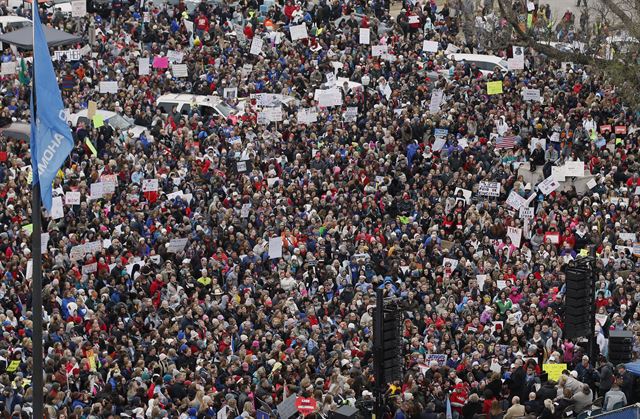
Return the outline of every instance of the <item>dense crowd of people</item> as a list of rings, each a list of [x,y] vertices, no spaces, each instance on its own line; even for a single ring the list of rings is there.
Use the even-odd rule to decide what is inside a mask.
[[[62,217],[44,214],[45,409],[50,418],[256,418],[259,410],[277,416],[279,403],[294,394],[317,399],[316,418],[349,403],[367,417],[374,396],[372,338],[376,288],[381,288],[402,307],[403,379],[390,386],[386,396],[389,416],[434,419],[448,414],[467,419],[533,416],[556,419],[588,409],[599,396],[607,410],[637,401],[633,373],[606,360],[609,330],[640,331],[637,241],[640,211],[637,114],[618,99],[615,86],[594,70],[556,61],[525,47],[524,70],[484,72],[476,66],[448,59],[445,51],[476,52],[482,36],[469,43],[463,16],[453,5],[409,1],[395,19],[383,0],[265,3],[243,0],[236,3],[177,3],[115,4],[111,15],[68,19],[47,8],[43,22],[82,35],[92,50],[76,61],[54,61],[70,114],[88,108],[91,101],[147,129],[140,137],[114,127],[80,123],[72,128],[76,146],[53,185],[64,204]],[[0,327],[0,401],[4,417],[28,417],[31,400],[31,226],[29,142],[4,136],[0,140]],[[589,360],[583,342],[563,337],[564,272],[571,259],[596,254],[599,358]],[[199,114],[195,107],[184,113],[155,106],[158,96],[173,92],[223,97],[229,87],[237,87],[237,99],[227,99],[233,115]],[[18,74],[2,76],[2,124],[29,120],[29,83]],[[171,51],[183,52],[189,75],[175,78],[173,66],[139,71],[139,58],[165,56]],[[564,177],[554,191],[543,194],[538,183],[573,161],[584,167],[584,175]],[[282,95],[283,121],[265,123],[261,92]],[[314,93],[339,77],[351,81],[337,85],[342,105],[322,107]],[[30,55],[5,45],[1,61],[19,63]],[[512,60],[512,42],[482,51]],[[306,25],[308,37],[291,42],[290,26]],[[544,381],[545,364],[566,364],[561,373]],[[109,182],[115,189],[96,197],[90,185]],[[117,81],[117,94],[99,93],[101,81]],[[317,122],[300,122],[300,109],[317,114]],[[524,89],[539,89],[540,100],[525,100]],[[536,22],[548,20],[546,8],[536,5]],[[250,53],[254,37],[265,41],[258,55]],[[438,52],[423,51],[423,40],[437,41]],[[502,93],[488,94],[488,82],[501,82]],[[373,57],[371,46],[388,45],[387,53]],[[80,203],[66,204],[69,192],[80,192]],[[360,30],[369,28],[370,44],[361,43]],[[432,109],[434,91],[443,93],[442,103]],[[488,197],[485,182],[497,183],[496,193]],[[512,205],[514,192],[524,202],[522,211]],[[158,180],[158,190],[142,187],[148,179]],[[506,21],[495,19],[495,30],[505,32]]]

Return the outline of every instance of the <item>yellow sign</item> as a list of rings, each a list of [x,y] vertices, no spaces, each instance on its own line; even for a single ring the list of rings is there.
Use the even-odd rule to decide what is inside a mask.
[[[502,94],[503,92],[503,85],[502,81],[496,81],[492,82],[487,82],[487,91],[488,95]]]
[[[33,224],[29,224],[22,226],[22,230],[29,234],[33,233]]]
[[[18,360],[13,360],[6,369],[7,372],[11,373],[15,372],[20,365],[20,361]]]
[[[103,126],[104,126],[104,118],[103,116],[99,114],[95,114],[92,119],[93,120],[94,128],[99,128]]]
[[[91,151],[93,155],[97,157],[97,151],[95,147],[91,141],[90,142],[89,138],[85,138],[85,143],[87,146]]]
[[[89,119],[93,119],[94,115],[96,114],[97,108],[97,103],[94,101],[89,101],[88,104],[88,117]]]
[[[544,371],[548,374],[548,378],[549,380],[558,381],[559,377],[562,375],[562,371],[567,369],[567,364],[562,363],[564,364],[544,364],[543,367],[543,371]]]

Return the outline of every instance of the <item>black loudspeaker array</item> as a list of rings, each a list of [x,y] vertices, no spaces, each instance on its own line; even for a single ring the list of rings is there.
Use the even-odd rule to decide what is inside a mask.
[[[567,268],[566,274],[566,285],[563,336],[572,339],[592,336],[594,332],[593,320],[594,316],[595,305],[593,273],[589,265],[583,264],[578,264]]]
[[[633,360],[633,332],[624,330],[622,331],[613,330],[609,332],[608,349],[608,355],[609,361],[615,365],[621,363],[626,363]]]

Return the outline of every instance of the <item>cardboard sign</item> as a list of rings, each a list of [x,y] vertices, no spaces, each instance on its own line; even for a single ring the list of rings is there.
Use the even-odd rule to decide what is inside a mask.
[[[183,78],[188,77],[188,69],[187,64],[176,64],[172,65],[173,76],[177,78]]]
[[[540,101],[541,97],[539,89],[525,89],[527,88],[523,89],[523,100],[528,101]]]
[[[90,189],[90,198],[93,200],[100,199],[103,197],[104,193],[103,184],[99,182],[91,184]]]
[[[63,203],[62,198],[61,196],[57,196],[52,198],[51,218],[54,220],[59,219],[64,217]]]
[[[167,69],[169,66],[169,62],[168,57],[155,56],[152,64],[153,68],[162,69]]]
[[[491,82],[487,82],[487,94],[490,95],[502,94],[503,92],[503,85],[502,81],[495,81]]]
[[[308,38],[307,28],[305,23],[302,24],[294,26],[290,26],[290,32],[292,41],[304,39]]]
[[[500,193],[500,183],[498,182],[480,181],[478,189],[478,195],[484,196],[495,197],[499,197]]]
[[[359,42],[360,44],[369,45],[370,43],[370,29],[368,28],[360,28],[359,31]]]
[[[440,89],[436,90],[434,90],[431,97],[429,108],[429,112],[432,113],[437,113],[440,109],[444,96],[443,91]]]
[[[138,72],[139,76],[148,75],[150,74],[150,66],[149,57],[145,57],[141,58],[138,58]]]
[[[546,196],[547,195],[548,195],[554,191],[559,188],[560,184],[554,177],[553,175],[552,175],[547,178],[537,185],[539,190]]]
[[[581,161],[569,161],[564,164],[564,170],[565,176],[570,177],[584,177],[585,173],[584,163]]]
[[[264,42],[260,37],[255,36],[252,41],[251,47],[250,50],[250,54],[255,55],[259,55],[262,51],[263,46]]]
[[[70,192],[66,192],[65,197],[65,204],[68,205],[80,205],[81,196],[81,192],[68,191]]]
[[[547,373],[549,378],[547,379],[552,380],[557,382],[561,375],[562,375],[562,371],[566,370],[567,368],[567,364],[562,363],[564,364],[543,364],[543,371]]]
[[[168,243],[167,248],[167,252],[170,253],[177,253],[181,251],[186,247],[188,240],[187,238],[181,238],[179,239],[173,239]]]
[[[614,130],[615,134],[623,135],[627,133],[627,127],[625,126],[615,126]]]
[[[376,46],[372,46],[372,56],[374,57],[378,57],[383,55],[384,54],[388,53],[388,46],[386,45],[374,45]]]
[[[299,124],[308,124],[317,122],[318,118],[318,113],[313,108],[309,108],[307,109],[302,109],[298,110],[297,115],[297,120]]]
[[[422,50],[425,52],[430,52],[435,53],[438,51],[439,47],[439,43],[435,41],[425,40],[424,39]]]
[[[525,220],[534,218],[534,208],[532,207],[520,207],[519,212],[519,218]]]
[[[167,53],[167,59],[168,59],[170,63],[174,63],[179,64],[183,62],[184,57],[184,53],[180,51],[173,50],[169,50]]]
[[[102,94],[117,94],[118,92],[118,83],[115,81],[101,81],[99,84],[99,92]]]
[[[297,397],[295,403],[297,409],[304,417],[314,412],[317,408],[317,401],[313,398]]]
[[[270,259],[282,258],[282,254],[283,242],[281,237],[273,237],[269,239],[268,254]]]
[[[71,15],[73,16],[71,17],[82,17],[86,16],[87,12],[86,0],[72,0],[71,3],[72,11]]]
[[[154,192],[158,191],[159,187],[159,183],[158,179],[143,179],[142,182],[142,192]]]
[[[515,191],[511,191],[506,201],[507,204],[516,210],[519,210],[522,206],[526,206],[526,199],[521,196]]]
[[[509,226],[507,232],[507,236],[512,239],[511,240],[514,245],[519,248],[520,248],[522,235],[522,230],[521,228],[513,227]]]
[[[16,74],[17,64],[16,62],[3,62],[1,65],[1,74],[4,75],[14,75]]]

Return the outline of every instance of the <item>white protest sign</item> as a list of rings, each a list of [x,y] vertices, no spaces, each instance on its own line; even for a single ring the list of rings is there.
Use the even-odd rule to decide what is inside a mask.
[[[181,78],[188,77],[188,69],[187,64],[173,64],[172,66],[173,76],[177,78]]]
[[[381,56],[388,53],[388,46],[386,45],[374,45],[376,46],[372,46],[372,56],[375,57]]]
[[[188,240],[187,238],[181,238],[179,239],[173,239],[168,243],[167,248],[167,252],[170,253],[177,253],[181,251],[186,247]]]
[[[523,99],[526,101],[540,101],[541,97],[539,89],[529,89],[525,88],[524,90],[523,88]]]
[[[223,97],[226,99],[235,99],[237,96],[237,87],[232,87],[228,88],[224,88],[223,93]]]
[[[4,75],[14,75],[16,74],[17,64],[16,62],[3,62],[1,65],[1,74]]]
[[[117,176],[113,175],[104,174],[100,176],[100,181],[103,185],[103,193],[106,194],[114,194],[118,183]]]
[[[91,184],[90,189],[90,198],[93,200],[102,198],[104,194],[103,184],[100,182],[96,183]]]
[[[439,151],[443,148],[446,143],[446,138],[442,137],[436,137],[434,142],[432,146],[432,150],[435,151]]]
[[[555,176],[551,175],[540,183],[538,185],[539,190],[545,195],[548,195],[554,191],[559,188],[560,184],[554,177]]]
[[[249,203],[244,203],[241,209],[241,218],[248,218],[251,207],[251,204]]]
[[[260,54],[263,48],[264,41],[260,38],[257,36],[255,36],[252,41],[251,47],[250,50],[250,54],[256,55]]]
[[[82,194],[78,191],[70,191],[65,193],[65,204],[68,205],[80,205],[81,195]]]
[[[454,191],[454,194],[457,199],[458,197],[458,192],[461,191],[464,198],[466,202],[470,204],[471,202],[472,195],[472,191],[465,189],[457,187],[456,188]]]
[[[360,44],[369,45],[370,43],[370,29],[368,28],[360,28],[359,31],[359,42]]]
[[[41,254],[45,254],[47,253],[47,249],[49,238],[50,240],[50,233],[46,232],[45,233],[41,233]]]
[[[495,197],[499,197],[500,193],[500,183],[498,182],[480,181],[478,189],[478,195],[485,196]]]
[[[584,163],[581,161],[567,161],[564,165],[564,170],[565,176],[570,177],[584,177],[585,175]]]
[[[351,122],[353,122],[357,120],[358,111],[358,107],[347,107],[347,109],[343,116],[344,121]]]
[[[525,62],[524,57],[524,48],[520,46],[512,46],[512,52],[513,58],[509,59],[507,62],[509,70],[523,70]]]
[[[153,192],[158,191],[159,187],[159,183],[158,179],[143,179],[142,182],[142,192]]]
[[[553,178],[560,182],[564,182],[566,177],[564,169],[564,166],[561,167],[557,166],[551,166],[551,171]]]
[[[431,97],[429,108],[429,112],[432,113],[437,113],[440,109],[443,99],[443,91],[439,89],[438,90],[434,90]]]
[[[304,39],[308,38],[307,28],[305,23],[302,24],[293,26],[290,26],[290,32],[292,41]]]
[[[519,218],[525,220],[534,218],[534,208],[532,207],[520,207],[519,212]]]
[[[270,259],[274,259],[283,257],[282,256],[282,252],[283,242],[281,237],[271,237],[273,238],[269,238],[268,253]]]
[[[302,109],[298,110],[297,115],[297,120],[299,124],[308,124],[312,123],[317,122],[318,118],[318,113],[313,108],[310,108],[306,109]]]
[[[102,94],[108,93],[111,94],[117,94],[118,92],[118,83],[115,81],[101,81],[99,84],[99,92]]]
[[[316,89],[318,103],[322,107],[342,106],[342,95],[339,89],[334,88],[332,89]]]
[[[519,248],[521,244],[522,230],[521,228],[513,227],[508,227],[507,234],[507,236],[512,239],[511,240],[514,245]]]
[[[77,61],[81,59],[83,55],[90,51],[83,47],[82,49],[73,49],[57,51],[53,52],[52,60],[57,61],[61,60],[64,56],[66,59],[66,61]]]
[[[63,203],[62,198],[61,196],[57,196],[52,198],[52,207],[50,215],[53,220],[59,219],[64,217]]]
[[[71,4],[72,10],[72,14],[71,12],[72,17],[82,17],[86,16],[87,12],[86,0],[72,0]]]
[[[169,50],[167,53],[167,57],[169,61],[169,62],[174,63],[181,64],[184,58],[184,53],[180,51],[173,50]]]
[[[426,52],[433,52],[433,53],[437,52],[439,47],[439,43],[435,41],[425,40],[424,39],[422,50]]]
[[[187,20],[183,20],[187,33],[193,33],[194,31],[194,23],[191,21]]]
[[[150,73],[150,64],[149,57],[141,57],[143,58],[138,58],[138,75],[142,76],[145,75],[149,75]]]
[[[85,265],[82,266],[82,274],[84,275],[88,275],[94,272],[97,272],[97,262],[95,262]]]
[[[586,186],[590,189],[592,189],[597,186],[597,182],[595,178],[591,178],[586,184]]]
[[[283,120],[283,111],[281,107],[276,107],[272,108],[269,108],[264,111],[265,116],[269,121],[274,122],[279,122]]]
[[[506,201],[506,204],[517,210],[521,209],[519,208],[526,205],[526,199],[521,196],[515,191],[511,191]]]

